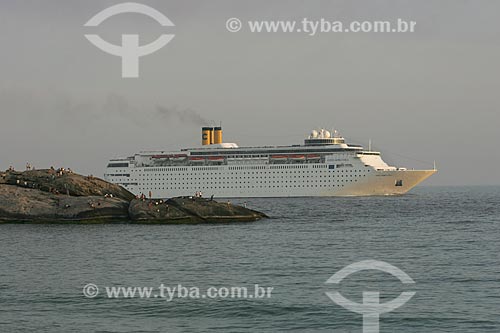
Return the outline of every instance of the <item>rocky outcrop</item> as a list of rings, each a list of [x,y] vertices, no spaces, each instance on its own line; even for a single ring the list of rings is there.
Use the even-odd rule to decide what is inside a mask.
[[[253,221],[267,217],[265,214],[230,203],[220,203],[209,199],[194,197],[179,197],[169,199],[165,201],[161,200],[144,200],[136,199],[131,202],[129,208],[129,216],[134,221],[138,221],[154,223],[195,223],[218,222],[245,221]]]
[[[165,201],[157,200],[136,199],[133,194],[119,186],[94,177],[85,177],[71,172],[49,169],[47,170],[32,170],[23,172],[11,171],[0,174],[0,222],[112,222],[110,221],[141,223],[200,223],[221,222],[254,221],[267,216],[265,214],[229,203],[221,203],[203,198],[191,197],[172,198]]]
[[[15,171],[9,171],[1,174],[0,179],[0,183],[27,188],[36,189],[45,192],[61,194],[66,194],[72,196],[102,196],[109,195],[129,201],[133,199],[134,195],[118,185],[110,183],[98,178],[90,176],[83,176],[72,172],[49,169],[43,170],[33,170],[21,172]]]
[[[59,222],[70,221],[93,222],[102,222],[114,220],[128,220],[128,212],[129,202],[123,199],[100,196],[78,196],[58,195],[37,190],[2,184],[0,184],[0,220],[4,222],[16,221],[25,222]]]

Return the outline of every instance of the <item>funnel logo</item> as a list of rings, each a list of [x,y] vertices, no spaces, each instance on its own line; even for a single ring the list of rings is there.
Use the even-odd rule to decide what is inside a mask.
[[[109,43],[97,35],[93,34],[86,34],[85,37],[93,44],[100,49],[105,52],[122,58],[122,78],[137,78],[139,75],[139,57],[150,54],[162,48],[173,39],[174,34],[163,34],[153,42],[149,44],[141,46],[139,44],[139,36],[136,34],[122,34],[122,46]],[[91,18],[84,26],[96,27],[105,20],[115,15],[125,13],[138,13],[146,15],[154,19],[162,26],[175,26],[165,15],[153,8],[142,4],[134,3],[122,3],[106,8]]]
[[[327,296],[337,304],[349,310],[363,315],[363,333],[379,333],[379,318],[380,314],[391,312],[395,309],[402,306],[414,296],[416,292],[404,292],[391,301],[380,304],[380,292],[370,291],[363,291],[363,304],[355,303],[347,299],[338,292],[326,292]],[[343,268],[328,279],[325,283],[332,284],[338,284],[346,277],[354,273],[365,270],[377,270],[389,273],[398,278],[404,284],[414,284],[415,282],[404,272],[398,268],[385,262],[372,260],[367,260],[351,264]]]

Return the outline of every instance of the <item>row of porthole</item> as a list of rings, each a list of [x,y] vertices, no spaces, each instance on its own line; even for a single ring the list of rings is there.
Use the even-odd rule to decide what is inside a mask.
[[[344,181],[344,179],[333,179],[326,178],[328,179],[313,179],[300,180],[298,181],[315,182],[321,181],[320,182]],[[225,179],[205,178],[206,179],[202,179],[207,182],[210,181],[216,181],[225,183],[229,181],[231,181],[237,183],[241,181],[241,177],[240,180],[229,179],[226,181]],[[277,179],[277,181],[276,178],[272,180],[266,179],[268,180],[263,180],[261,179],[260,181],[271,182],[283,182],[283,180]],[[169,181],[166,179],[152,179],[152,181],[164,181],[162,182]],[[191,179],[187,179],[183,178],[178,180],[179,181],[190,181],[188,180],[194,181]],[[149,185],[147,184],[158,184],[155,182],[147,182],[143,184]],[[252,179],[256,181],[257,182],[259,182],[259,180],[255,180],[255,178]],[[346,176],[347,179],[350,176]],[[297,182],[297,180],[294,180],[294,182]],[[247,178],[247,180],[251,180],[249,179]],[[286,178],[289,179],[291,178]],[[287,181],[286,179],[285,182]]]
[[[184,180],[189,179],[199,179],[203,180],[210,179],[247,179],[266,178],[270,178],[268,177],[253,176],[247,177],[231,177],[227,176],[229,177],[200,177],[202,178],[196,177],[188,177],[176,178]],[[321,175],[314,177],[325,178],[347,177],[362,177],[360,176],[366,177],[366,175],[356,174],[352,175]],[[312,177],[298,175],[293,175],[286,178],[314,178]],[[149,178],[147,179],[156,180],[168,180],[170,179],[162,178]],[[285,176],[281,176],[282,179]],[[272,177],[273,179],[277,177]],[[136,180],[137,179],[132,179],[132,180]]]
[[[272,185],[274,186],[262,186],[240,187],[236,187],[238,186],[230,187],[220,187],[216,186],[212,188],[217,189],[235,189],[240,188],[240,189],[261,188],[267,189],[271,188],[278,188],[283,187],[281,188],[296,187],[310,187],[308,188],[317,187],[332,187],[332,186],[328,185],[324,185],[302,186],[291,186],[293,185],[287,186],[276,186]],[[184,187],[162,188],[158,188],[154,187],[156,188],[139,188],[139,191],[158,190],[196,190],[196,188]],[[342,187],[346,186],[342,184],[340,185],[332,185],[334,186]]]
[[[187,183],[189,184],[183,183],[181,184],[184,185],[188,185],[195,186],[200,184]],[[326,185],[328,184],[322,185],[320,184],[319,186],[337,186],[335,185]],[[157,183],[156,183],[154,184],[148,184],[150,185],[154,186],[155,185],[162,185]],[[345,182],[353,182],[353,180],[346,180]],[[357,182],[357,180],[354,180],[354,182]],[[214,184],[212,181],[210,184]],[[242,184],[245,184],[245,182],[242,182]],[[311,185],[313,186],[317,186],[319,185]],[[305,187],[305,185],[302,185],[303,186],[301,187]],[[261,187],[266,187],[264,186],[258,186]],[[300,187],[301,185],[297,185]],[[147,184],[145,184],[145,185],[149,185]],[[218,187],[216,186],[215,186],[216,188]],[[242,187],[240,186],[239,186],[240,188]],[[157,189],[156,186],[155,189]],[[341,181],[344,182],[343,180]],[[266,184],[268,184],[267,182]],[[233,188],[232,186],[231,188]],[[208,183],[207,184],[208,186]],[[228,187],[229,189],[229,186]],[[168,190],[168,187],[167,188]]]
[[[241,172],[243,173],[237,172],[229,172],[231,173],[216,171],[218,172],[202,173],[190,173],[191,176],[196,175],[205,175],[220,174],[218,175],[230,174],[234,175],[235,174],[245,174],[243,175],[250,174],[278,174],[280,173],[285,174],[300,173],[307,174],[318,173],[322,173],[326,174],[331,172],[327,170],[302,171],[298,170],[294,170],[292,171],[268,171],[270,172],[257,171]],[[349,173],[358,172],[364,172],[361,170],[332,170],[335,172],[347,172],[345,173],[351,172]],[[161,176],[165,174],[158,174],[156,173],[152,175],[150,174],[146,175],[149,176]],[[142,174],[137,175],[142,177]]]
[[[297,183],[298,182],[306,183],[319,182],[335,182],[354,181],[352,180],[357,181],[357,179],[338,179],[334,180],[328,179],[325,180],[321,179],[319,179],[314,180],[260,180],[255,180],[256,183],[260,182],[263,183],[279,183],[288,182],[288,181]],[[228,181],[219,181],[211,179],[212,180],[206,179],[206,183],[252,183],[248,180],[239,180],[227,182]],[[164,182],[146,182],[142,184],[148,185],[161,184],[166,183]],[[182,182],[182,184],[186,183],[190,183],[199,184],[199,182],[186,180]],[[179,182],[174,182],[177,183],[181,183]]]
[[[198,186],[201,184],[191,183],[182,183],[182,185],[189,185],[194,186]],[[287,183],[289,182],[284,183],[276,182],[271,182],[274,184],[286,184],[296,183],[298,182],[293,182]],[[205,185],[216,185],[221,183],[217,183],[212,182],[204,184]],[[155,183],[153,184],[143,184],[153,186],[161,185],[163,184]],[[238,182],[235,184],[251,184],[248,182]],[[357,180],[347,180],[345,181],[346,183],[349,182],[357,182]],[[269,182],[263,182],[260,184],[269,184]],[[341,182],[344,182],[343,179]],[[222,184],[225,185],[229,185],[227,184]]]
[[[209,177],[211,178],[207,178],[195,179],[198,180],[206,180],[204,181],[215,180],[222,181],[226,180],[226,177],[219,178]],[[307,178],[311,181],[314,181],[314,179],[310,179],[310,177],[297,176],[293,176],[287,179],[294,178]],[[265,177],[239,177],[239,179],[250,179],[263,178]],[[161,179],[155,178],[150,180],[155,181],[168,181],[173,179]],[[365,177],[367,175],[345,175],[345,177],[361,177],[361,176]],[[333,178],[337,178],[344,177],[344,175],[340,175],[336,176],[334,174]],[[193,178],[191,178],[181,178],[177,180],[189,180]],[[330,176],[318,176],[321,178],[325,177],[326,178],[332,178],[331,174]],[[227,177],[227,180],[233,180],[236,178],[234,177]],[[119,179],[112,179],[112,181],[119,181]],[[135,179],[131,179],[131,181],[141,181]],[[267,180],[265,181],[269,181],[271,180]],[[280,177],[283,178],[285,177]],[[148,184],[150,183],[145,183]]]

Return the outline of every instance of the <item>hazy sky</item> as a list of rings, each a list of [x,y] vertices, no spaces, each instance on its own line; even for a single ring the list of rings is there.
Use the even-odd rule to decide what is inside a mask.
[[[200,126],[205,120],[223,124],[225,141],[246,145],[297,144],[315,127],[337,128],[350,142],[365,144],[372,138],[374,148],[382,151],[385,160],[398,166],[430,168],[435,159],[440,172],[424,183],[439,185],[500,184],[499,126],[500,122],[500,1],[445,1],[288,1],[136,1],[154,7],[170,18],[176,27],[163,27],[142,14],[124,14],[108,19],[98,27],[84,27],[85,22],[101,10],[120,1],[51,1],[0,1],[0,169],[6,169],[10,164],[22,169],[28,160],[40,168],[52,165],[70,167],[80,172],[102,176],[109,157],[132,155],[139,150],[172,149],[200,145]],[[304,18],[335,20],[415,20],[417,32],[401,34],[365,33],[323,33],[312,37],[298,33],[251,33],[244,29],[237,33],[226,32],[225,23],[231,16],[246,20],[300,20]],[[165,48],[140,59],[140,78],[122,79],[120,58],[105,53],[85,40],[85,33],[96,33],[109,42],[119,44],[123,33],[139,33],[142,45],[153,41],[162,33],[174,33],[175,37]]]

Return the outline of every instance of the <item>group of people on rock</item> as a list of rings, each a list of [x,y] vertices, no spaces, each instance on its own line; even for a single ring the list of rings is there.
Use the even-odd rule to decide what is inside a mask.
[[[31,163],[27,162],[26,165],[26,171],[35,170],[35,168]],[[15,169],[11,164],[7,170],[7,172],[14,172],[15,170]]]
[[[73,172],[70,168],[67,168],[67,169],[63,167],[57,169],[57,170],[52,166],[51,165],[50,170],[52,173],[55,172],[57,176],[61,176],[65,174],[65,173],[70,174],[74,173]]]
[[[65,173],[73,173],[73,172],[70,168],[66,168],[62,167],[57,169],[57,171],[52,165],[49,170],[50,173],[55,173],[59,176],[64,174]],[[36,170],[35,169],[35,168],[31,163],[27,162],[26,165],[26,171]],[[7,170],[7,172],[11,172],[15,171],[15,169],[11,164]]]
[[[146,200],[146,196],[142,193],[140,195],[136,195],[136,199],[140,199],[140,200],[144,201]]]
[[[96,206],[100,206],[102,204],[99,202],[97,202],[97,205],[94,201],[90,200],[88,202],[89,207],[95,210],[96,208]]]
[[[27,181],[22,181],[19,179],[17,179],[16,182],[17,185],[21,185],[25,187],[31,187]],[[35,185],[34,183],[32,187],[35,187]]]
[[[161,199],[157,201],[149,201],[148,206],[150,209],[154,207],[156,211],[156,212],[160,213],[160,209],[159,205],[165,204],[166,211],[167,215],[169,211],[169,206],[167,202]]]

